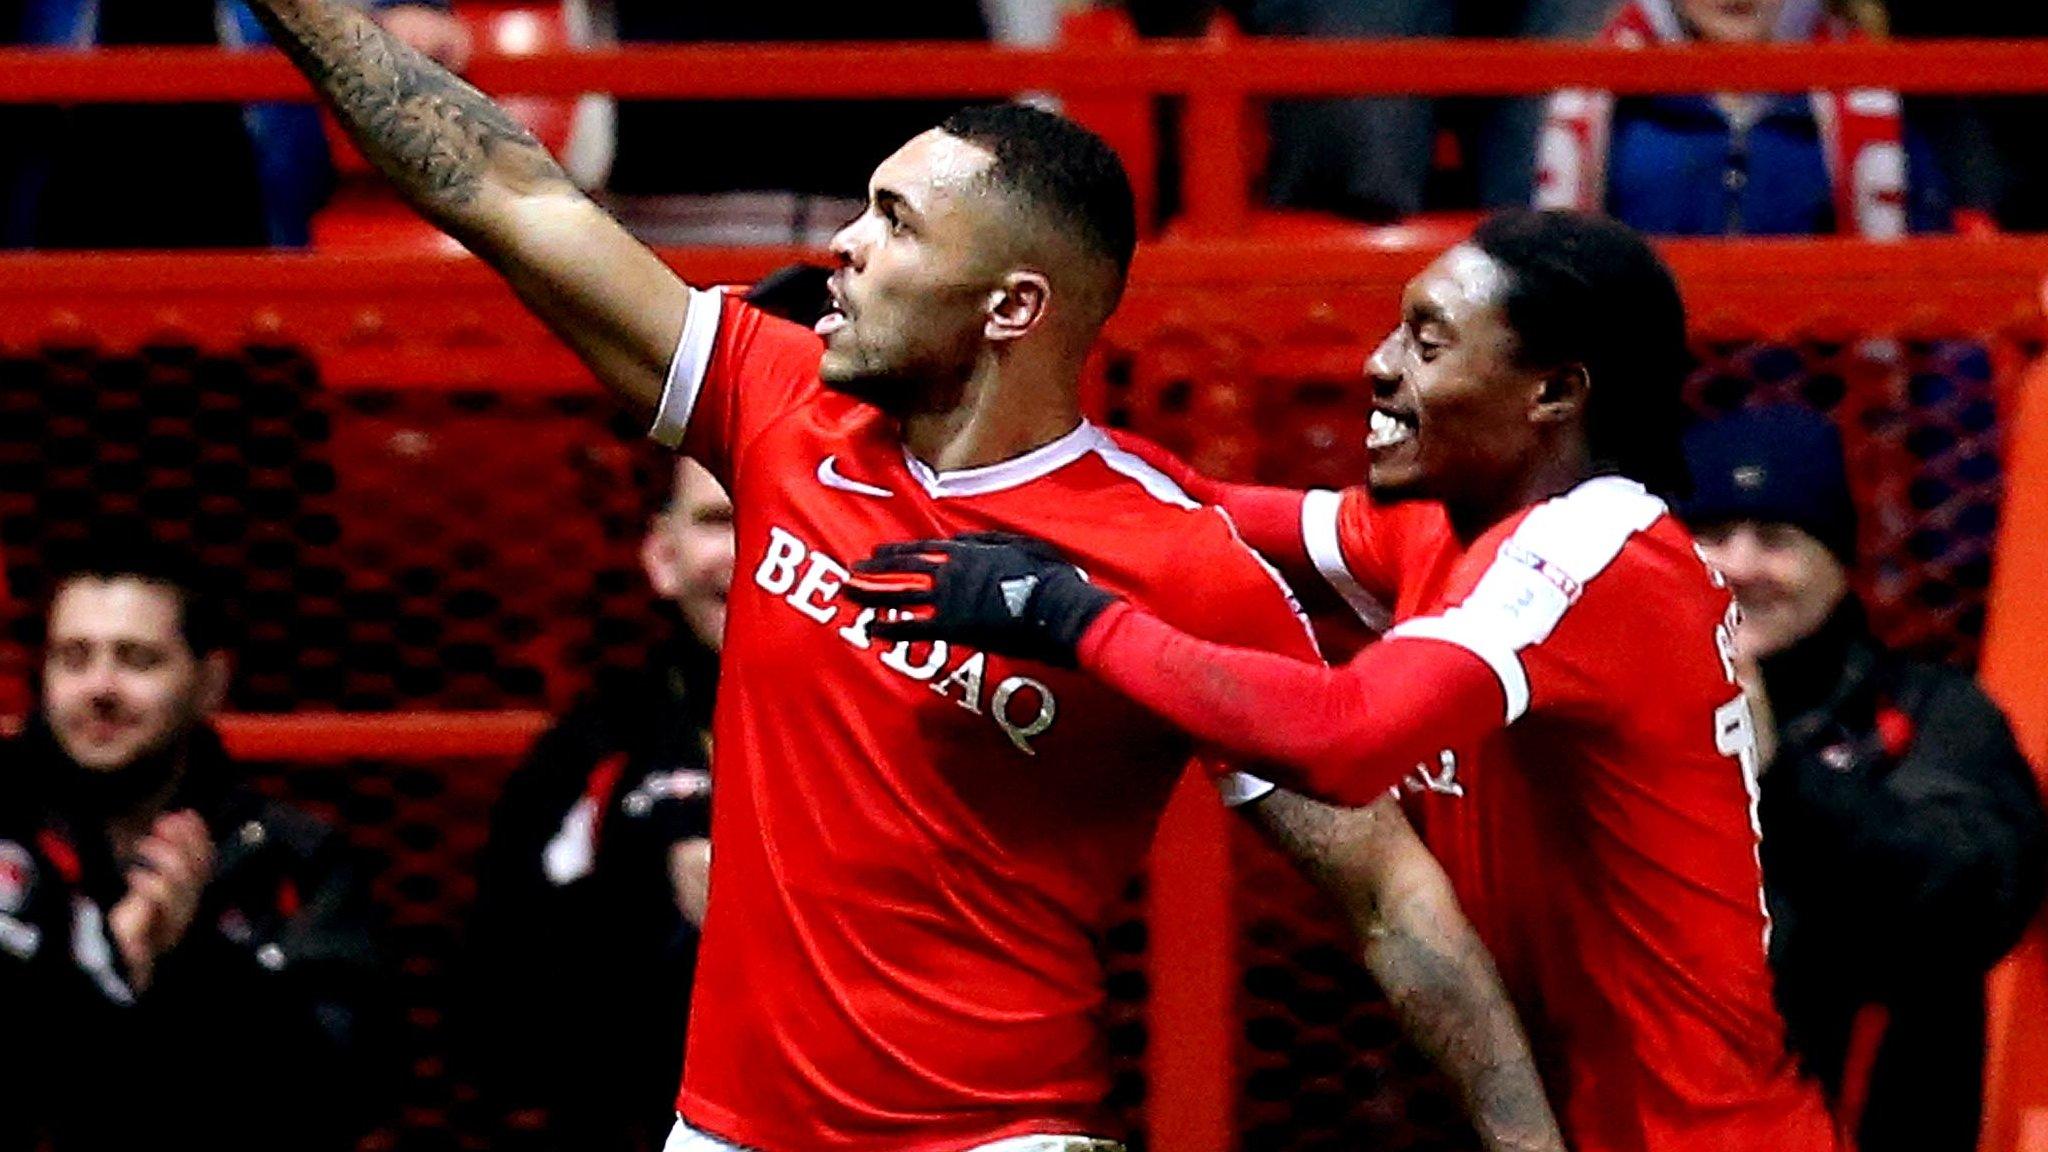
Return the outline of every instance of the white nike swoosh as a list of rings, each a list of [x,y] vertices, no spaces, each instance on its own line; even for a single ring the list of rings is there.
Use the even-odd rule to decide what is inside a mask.
[[[820,462],[816,475],[818,481],[828,488],[881,498],[893,497],[893,491],[845,477],[838,472],[836,465],[836,455],[829,455]]]

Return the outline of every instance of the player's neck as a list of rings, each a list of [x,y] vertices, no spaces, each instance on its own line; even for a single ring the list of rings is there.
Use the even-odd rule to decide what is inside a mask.
[[[943,410],[910,414],[902,420],[902,439],[912,455],[935,471],[946,472],[986,466],[1015,458],[1071,433],[1082,420],[1075,386],[1048,380],[1028,382],[1002,378],[998,373],[980,373],[964,387],[957,403]]]
[[[1529,507],[1565,493],[1598,474],[1590,454],[1582,450],[1546,454],[1530,468],[1507,483],[1497,498],[1447,507],[1454,533],[1463,543],[1469,544],[1495,525]]]

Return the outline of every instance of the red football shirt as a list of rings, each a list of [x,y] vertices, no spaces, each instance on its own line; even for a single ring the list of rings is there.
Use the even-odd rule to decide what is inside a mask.
[[[696,293],[653,435],[704,462],[735,502],[736,557],[714,730],[717,780],[710,910],[698,966],[680,1109],[692,1125],[738,1144],[779,1152],[831,1149],[946,1152],[1017,1134],[1101,1132],[1108,1063],[1097,1020],[1104,998],[1096,935],[1144,853],[1167,798],[1192,751],[1187,737],[1084,675],[951,645],[886,643],[867,635],[873,616],[839,597],[849,566],[883,543],[987,529],[1045,537],[1096,580],[1195,634],[1312,659],[1313,646],[1285,588],[1216,510],[1202,508],[1092,425],[1001,465],[938,474],[907,454],[893,419],[820,385],[818,338],[736,301]]]
[[[1355,602],[1374,597],[1393,607],[1393,636],[1447,640],[1481,657],[1499,677],[1507,721],[1470,746],[1447,748],[1406,781],[1411,812],[1497,962],[1523,1017],[1570,1142],[1582,1152],[1783,1152],[1833,1149],[1836,1138],[1818,1087],[1797,1073],[1773,999],[1758,851],[1754,732],[1732,667],[1732,599],[1661,502],[1629,480],[1605,476],[1522,512],[1460,549],[1440,504],[1374,505],[1363,491],[1310,494],[1303,506],[1303,545],[1318,567]]]

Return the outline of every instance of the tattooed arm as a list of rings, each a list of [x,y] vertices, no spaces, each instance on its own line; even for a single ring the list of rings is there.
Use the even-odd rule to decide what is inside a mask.
[[[277,42],[318,89],[363,151],[419,211],[497,269],[532,310],[569,344],[614,392],[646,412],[656,405],[684,322],[689,293],[680,279],[577,188],[546,150],[499,106],[380,27],[372,18],[335,0],[254,0],[252,5]]]
[[[1304,872],[1337,900],[1363,946],[1363,960],[1382,987],[1409,1037],[1452,1079],[1488,1152],[1562,1152],[1564,1145],[1540,1083],[1528,1045],[1491,958],[1459,908],[1446,876],[1390,798],[1359,809],[1339,809],[1281,790],[1247,807],[1247,814]]]

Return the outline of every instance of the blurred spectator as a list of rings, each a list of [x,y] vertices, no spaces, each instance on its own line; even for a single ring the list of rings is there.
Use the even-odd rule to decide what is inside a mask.
[[[1271,108],[1266,198],[1276,206],[1329,211],[1367,221],[1392,221],[1428,208],[1465,206],[1426,203],[1440,131],[1455,123],[1463,127],[1479,207],[1525,206],[1530,200],[1536,136],[1544,111],[1540,100],[1498,99],[1453,104],[1422,98],[1374,98],[1329,101],[1276,101]],[[1480,37],[1580,38],[1594,32],[1617,0],[1513,0],[1506,4],[1474,0],[1146,0],[1124,0],[1140,30],[1152,35],[1197,33],[1217,8],[1228,12],[1245,32],[1253,35],[1345,39]]]
[[[1876,641],[1848,584],[1857,535],[1840,440],[1831,422],[1808,409],[1778,407],[1753,410],[1693,429],[1685,445],[1696,488],[1684,510],[1708,558],[1728,579],[1743,614],[1733,642],[1775,753],[1760,780],[1764,875],[1774,927],[1770,951],[1793,1044],[1834,1097],[1864,1152],[1966,1152],[1976,1147],[1985,1049],[1985,973],[2015,942],[2041,901],[2048,851],[2040,793],[2000,711],[1965,674],[1908,662]]]
[[[654,244],[790,244],[820,246],[862,207],[869,175],[903,141],[941,122],[961,101],[843,100],[723,101],[710,116],[704,103],[681,101],[624,101],[617,107],[617,149],[606,184],[609,205],[640,238]],[[626,43],[731,41],[773,43],[819,41],[988,40],[989,27],[976,0],[874,5],[777,0],[748,4],[676,3],[672,0],[611,0],[595,21]]]
[[[2048,231],[2048,151],[2039,146],[2040,125],[2048,115],[2048,100],[2038,95],[1961,97],[1941,95],[1914,95],[1906,98],[1907,122],[1926,134],[1939,151],[1958,208],[1989,215],[2006,230]],[[1937,0],[1862,0],[1880,9],[1891,35],[1901,39],[1949,38],[2034,39],[2048,37],[2048,7],[2040,4],[1960,4]]]
[[[473,1011],[465,1026],[475,1047],[487,1122],[500,1127],[493,1146],[601,1150],[659,1150],[672,1126],[697,940],[708,890],[711,714],[733,557],[732,507],[714,479],[693,461],[677,459],[669,504],[655,517],[641,549],[647,577],[681,624],[646,669],[608,679],[545,735],[512,777],[493,813],[471,933]]]
[[[0,1051],[0,1148],[87,1152],[154,1147],[230,1150],[345,1149],[361,1136],[377,1078],[383,988],[371,939],[368,898],[339,835],[310,816],[250,792],[207,721],[227,691],[230,668],[221,615],[199,570],[167,550],[132,539],[103,545],[58,570],[48,614],[39,711],[28,732],[9,743],[0,784],[0,1019],[7,1021]]]
[[[0,248],[150,248],[304,246],[309,242],[311,216],[329,194],[333,174],[317,109],[310,103],[266,102],[239,107],[227,104],[101,104],[64,108],[17,108],[0,112],[0,129],[10,138],[0,170]],[[1,13],[14,22],[0,29],[0,42],[54,48],[151,45],[249,47],[266,41],[251,11],[233,0],[19,0]],[[372,0],[382,22],[417,48],[453,67],[465,65],[472,47],[466,25],[445,10],[447,0]],[[166,174],[208,173],[207,180],[165,179]]]
[[[1552,97],[1538,150],[1537,206],[1603,211],[1642,231],[1659,235],[1855,235],[1874,240],[1949,229],[1951,211],[1934,153],[1918,135],[1904,132],[1897,93],[1863,88],[1854,91],[1787,95],[1757,93],[1669,94],[1617,99],[1607,92],[1568,89]],[[1857,30],[1814,0],[1626,0],[1603,34],[1611,44],[1630,48],[1695,40],[1712,43],[1829,42],[1852,38]]]

